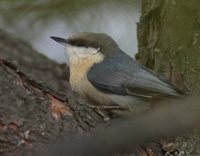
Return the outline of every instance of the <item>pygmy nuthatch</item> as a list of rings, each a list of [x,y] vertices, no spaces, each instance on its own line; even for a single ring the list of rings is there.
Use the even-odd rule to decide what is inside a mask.
[[[125,53],[119,48],[117,44],[111,37],[107,35],[102,33],[97,33],[85,32],[73,36],[67,39],[56,37],[50,37],[54,40],[62,44],[66,47],[66,51],[69,58],[70,74],[70,83],[72,90],[78,93],[83,97],[87,99],[91,100],[96,103],[104,105],[111,105],[116,104],[128,108],[133,111],[137,112],[138,110],[146,108],[146,101],[159,97],[174,96],[179,96],[181,92],[165,80],[150,70],[138,63],[132,58]]]

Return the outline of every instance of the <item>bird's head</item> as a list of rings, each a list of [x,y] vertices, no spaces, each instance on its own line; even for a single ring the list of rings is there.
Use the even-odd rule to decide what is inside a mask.
[[[67,39],[62,38],[53,36],[51,36],[52,39],[66,47],[66,51],[69,58],[70,60],[70,57],[77,57],[77,59],[79,59],[89,57],[97,57],[94,55],[99,54],[100,54],[104,56],[105,57],[109,57],[120,51],[120,49],[115,41],[109,36],[103,33],[96,33],[88,32],[84,32],[70,37]]]

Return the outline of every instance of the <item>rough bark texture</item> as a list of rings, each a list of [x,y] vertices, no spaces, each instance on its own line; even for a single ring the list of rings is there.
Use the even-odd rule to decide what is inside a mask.
[[[142,0],[142,14],[138,28],[139,52],[136,57],[141,63],[154,70],[162,74],[167,78],[175,85],[180,88],[188,92],[200,92],[200,23],[200,1],[198,0]],[[198,131],[193,132],[189,132],[186,134],[177,138],[176,143],[178,149],[181,155],[192,156],[200,155],[200,136]]]
[[[88,105],[89,103],[70,91],[70,87],[66,80],[69,78],[69,69],[64,65],[60,65],[33,50],[29,45],[19,39],[13,37],[0,30],[0,155],[31,155],[31,150],[47,143],[53,142],[62,136],[83,135],[88,132],[107,125],[105,121],[108,119],[105,110],[99,110]],[[143,0],[142,5],[142,14],[140,22],[138,26],[139,52],[136,58],[143,64],[162,74],[178,87],[186,91],[195,92],[200,90],[200,62],[199,64],[200,56],[200,6],[198,0]],[[200,147],[198,146],[200,141],[198,131],[193,131],[176,138],[176,149],[174,145],[163,139],[161,143],[152,143],[138,150],[141,156],[146,156],[170,154],[171,150],[173,154],[186,155],[200,155]]]
[[[88,106],[89,103],[80,98],[76,94],[71,92],[67,82],[68,75],[68,71],[65,65],[60,65],[50,60],[49,59],[33,50],[29,45],[19,39],[10,36],[2,31],[0,31],[0,155],[16,155],[14,156],[23,155],[31,155],[31,150],[38,147],[38,145],[53,142],[64,135],[83,135],[83,133],[91,130],[105,120],[107,116],[101,111]],[[13,64],[14,61],[17,65]],[[58,92],[63,91],[64,93]]]
[[[56,91],[61,91],[65,92],[68,88],[69,86],[66,80],[68,79],[69,75],[69,70],[66,65],[62,65],[58,64],[55,62],[50,60],[46,57],[44,55],[40,54],[33,49],[30,45],[19,39],[7,34],[1,30],[0,31],[0,57],[10,61],[18,65],[21,70],[25,73],[30,76],[37,81],[41,81],[46,83],[49,87]],[[56,81],[59,80],[61,81]]]

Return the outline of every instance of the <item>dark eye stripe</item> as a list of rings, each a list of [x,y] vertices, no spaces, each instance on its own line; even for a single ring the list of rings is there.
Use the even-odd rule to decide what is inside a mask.
[[[69,39],[69,43],[74,46],[81,47],[86,47],[86,48],[90,47],[94,48],[98,48],[100,46],[98,46],[92,42],[79,39],[73,40],[74,39]]]
[[[70,39],[69,42],[70,44],[74,46],[78,46],[81,47],[81,46],[85,47],[86,45],[87,44],[83,42],[85,41],[79,40],[74,40]]]

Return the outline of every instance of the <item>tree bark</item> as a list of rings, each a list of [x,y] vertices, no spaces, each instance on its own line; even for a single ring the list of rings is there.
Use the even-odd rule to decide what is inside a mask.
[[[60,65],[53,61],[38,53],[31,47],[23,41],[19,39],[0,31],[0,155],[33,155],[30,151],[43,145],[53,143],[64,136],[70,136],[75,135],[81,136],[85,134],[107,126],[108,111],[91,107],[89,102],[82,99],[76,94],[71,92],[68,82],[69,70],[65,65]],[[141,63],[154,70],[162,74],[170,81],[179,88],[189,92],[195,92],[200,90],[200,75],[199,71],[200,67],[200,49],[199,45],[200,41],[199,1],[195,0],[188,1],[186,0],[142,0],[142,14],[138,28],[139,51],[136,57]],[[130,145],[129,139],[144,143],[144,141],[131,139],[133,133],[135,138],[140,138],[144,132],[154,132],[154,130],[148,131],[149,128],[155,128],[159,134],[160,130],[156,125],[150,127],[152,122],[158,120],[159,126],[163,124],[160,121],[161,116],[153,116],[153,120],[148,120],[151,116],[146,115],[145,120],[126,123],[126,129],[120,129],[116,132],[111,130],[103,138],[105,141],[101,145],[97,142],[92,141],[97,149],[102,151],[103,149],[98,147],[105,147],[107,142],[112,144],[113,152],[123,146]],[[194,131],[183,135],[177,138],[175,143],[178,152],[184,155],[200,155],[199,148],[195,145],[199,144],[199,131]],[[138,150],[140,155],[163,155],[163,146],[157,143],[151,143],[146,148]],[[120,142],[124,137],[128,138],[127,144]],[[89,143],[87,148],[92,153],[94,149],[90,148],[93,144]],[[68,145],[76,145],[77,142],[72,143],[68,141]],[[146,136],[148,139],[143,140],[151,140],[151,136]],[[167,149],[169,144],[163,143],[166,147]],[[126,131],[129,126],[132,130]],[[116,137],[113,141],[110,136]],[[169,129],[174,127],[169,124]],[[88,142],[83,142],[84,146]],[[135,122],[133,128],[131,126]],[[167,113],[164,117],[167,118]],[[64,150],[67,147],[63,146]],[[162,120],[166,122],[169,120]]]
[[[77,95],[71,91],[67,81],[69,73],[68,68],[64,65],[60,65],[53,61],[38,53],[22,40],[13,37],[0,30],[0,155],[16,155],[14,156],[23,155],[31,155],[32,150],[44,144],[51,143],[65,135],[82,135],[88,131],[90,131],[98,125],[102,123],[107,119],[107,115],[102,111],[91,107],[88,102],[82,99]]]
[[[191,93],[200,92],[200,22],[200,1],[196,0],[142,0],[142,15],[140,21],[138,25],[138,29],[139,51],[136,57],[141,63],[154,70],[162,74],[170,81],[179,88]],[[176,143],[177,148],[179,152],[183,155],[192,156],[196,155],[200,155],[200,134],[197,130],[193,132],[189,132],[177,138]]]

